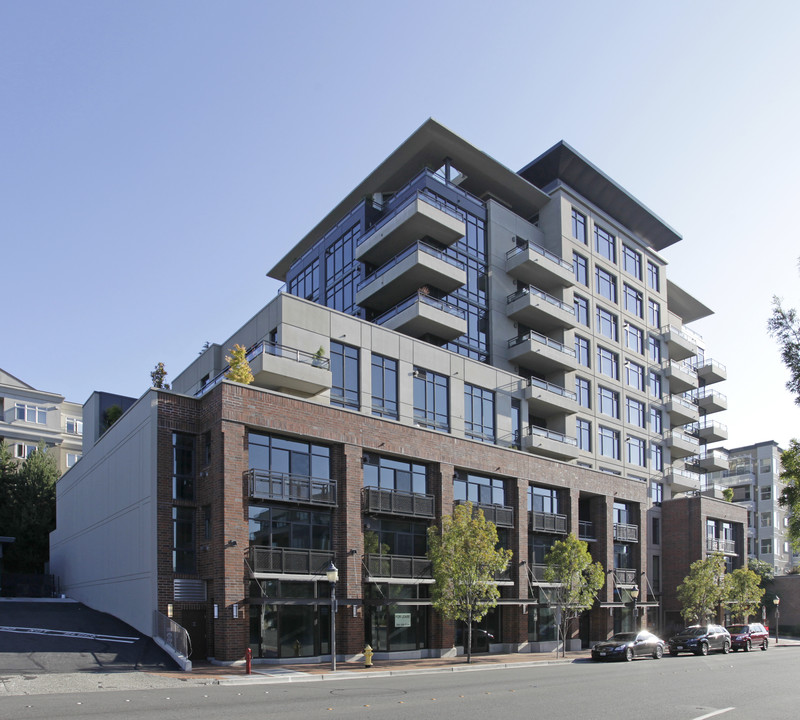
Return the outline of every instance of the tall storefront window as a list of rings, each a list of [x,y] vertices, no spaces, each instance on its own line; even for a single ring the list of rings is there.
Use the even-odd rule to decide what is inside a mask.
[[[427,601],[429,597],[429,586],[420,584],[395,584],[373,583],[365,586],[365,619],[366,641],[377,652],[397,652],[424,649],[428,647],[428,626],[431,609]]]

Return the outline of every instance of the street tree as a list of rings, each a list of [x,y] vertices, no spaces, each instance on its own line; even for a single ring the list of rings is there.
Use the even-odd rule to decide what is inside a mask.
[[[605,575],[601,563],[593,562],[586,542],[580,540],[571,532],[564,540],[556,541],[545,555],[545,563],[544,578],[545,582],[556,584],[551,594],[556,606],[556,621],[563,643],[563,652],[566,652],[566,643],[571,622],[584,611],[592,607],[597,593],[605,581]]]
[[[724,557],[719,552],[704,559],[698,560],[691,564],[689,574],[677,588],[677,595],[682,608],[681,613],[686,623],[705,622],[714,617],[721,602],[726,597]]]
[[[246,348],[239,344],[235,344],[231,351],[231,355],[224,358],[229,365],[229,370],[225,377],[231,381],[247,385],[251,384],[254,379],[253,374],[246,357]]]
[[[779,504],[789,509],[787,533],[795,553],[800,552],[800,442],[796,439],[792,439],[788,449],[781,454],[781,463],[783,468],[780,474],[780,478],[785,484],[779,499]]]
[[[27,573],[42,573],[49,556],[49,534],[55,529],[56,511],[56,482],[60,474],[54,457],[42,442],[13,473],[8,471],[4,462],[0,459],[3,475],[3,489],[2,534],[15,537],[17,541],[8,547],[4,554],[4,569],[10,572]]]
[[[786,384],[787,389],[795,395],[795,403],[800,404],[800,319],[796,310],[792,308],[786,309],[782,306],[781,300],[777,297],[773,297],[772,313],[768,323],[768,332],[778,341],[781,351],[781,359],[789,371],[790,377]]]
[[[152,387],[159,389],[168,389],[170,388],[169,384],[164,382],[167,374],[168,374],[166,370],[163,362],[158,362],[152,372],[150,373],[152,382]]]
[[[748,561],[748,568],[759,576],[759,585],[763,588],[774,579],[774,566],[763,560],[755,558],[750,558]]]
[[[732,617],[742,622],[747,622],[749,615],[756,613],[765,591],[760,585],[761,578],[757,573],[747,568],[738,568],[726,576],[726,598]]]
[[[452,515],[443,517],[441,527],[432,526],[428,530],[428,557],[431,563],[434,582],[431,593],[432,606],[445,618],[465,623],[467,663],[471,662],[472,635],[473,623],[481,620],[490,609],[496,606],[499,593],[495,577],[506,568],[512,557],[512,551],[498,547],[498,534],[494,524],[486,520],[482,510],[473,511],[472,502],[455,505]]]

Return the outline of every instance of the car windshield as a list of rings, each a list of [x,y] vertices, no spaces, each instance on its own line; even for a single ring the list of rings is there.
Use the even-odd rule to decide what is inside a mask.
[[[736,625],[732,626],[729,626],[728,629],[730,633],[743,633],[748,631],[749,627],[746,625]]]
[[[611,639],[612,642],[629,642],[635,640],[637,636],[636,633],[621,633],[614,635]]]
[[[702,627],[691,627],[685,629],[682,634],[690,636],[700,636],[706,634],[706,628]]]

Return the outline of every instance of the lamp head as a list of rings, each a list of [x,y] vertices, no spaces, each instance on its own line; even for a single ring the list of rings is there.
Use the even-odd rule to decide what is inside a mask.
[[[334,583],[338,581],[338,570],[331,560],[328,566],[325,571],[328,582]]]

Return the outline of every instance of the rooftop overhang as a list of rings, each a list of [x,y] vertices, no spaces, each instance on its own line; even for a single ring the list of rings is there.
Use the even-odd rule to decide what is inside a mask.
[[[506,205],[525,219],[537,213],[549,200],[549,196],[516,173],[498,162],[434,120],[430,118],[354,189],[268,272],[268,276],[284,282],[292,263],[299,258],[364,197],[376,193],[392,193],[400,189],[417,173],[425,167],[437,171],[448,157],[454,167],[467,177],[458,186],[481,199],[491,197]]]
[[[684,324],[692,322],[712,315],[713,311],[673,282],[669,280],[667,282],[667,294],[669,311],[680,317]]]
[[[576,191],[589,201],[620,222],[652,249],[661,250],[681,240],[681,236],[644,205],[585,158],[563,141],[561,141],[519,171],[520,175],[539,188],[546,188],[558,180]]]

